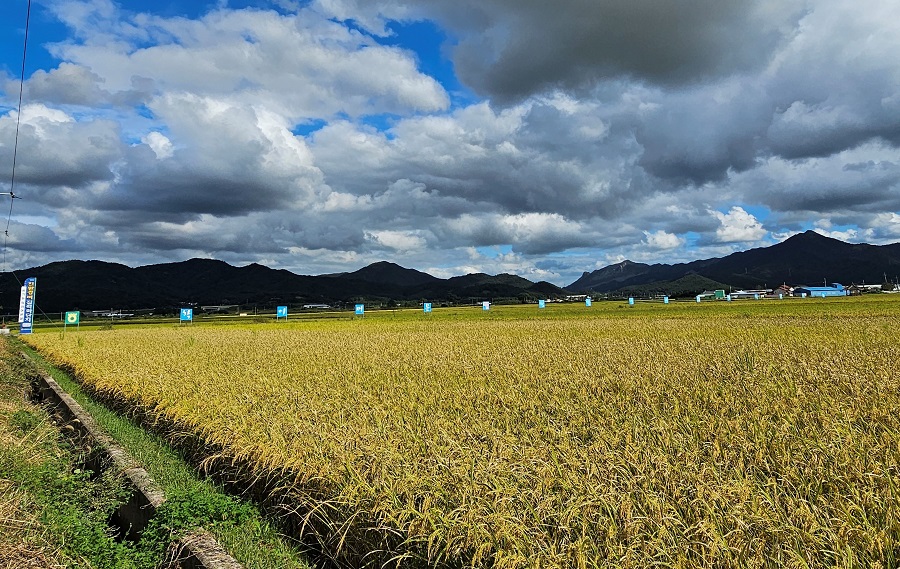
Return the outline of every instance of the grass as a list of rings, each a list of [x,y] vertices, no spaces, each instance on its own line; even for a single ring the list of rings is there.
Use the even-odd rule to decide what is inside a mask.
[[[159,436],[145,429],[90,397],[81,386],[64,372],[46,363],[39,355],[26,346],[19,344],[19,348],[23,349],[83,407],[114,440],[124,447],[166,493],[167,498],[142,538],[144,548],[153,550],[160,554],[173,535],[182,535],[191,529],[202,526],[211,532],[225,549],[247,569],[304,569],[309,567],[306,557],[290,540],[286,540],[271,523],[267,522],[256,508],[247,502],[233,498],[220,486],[198,474],[196,469]]]
[[[60,439],[57,429],[42,409],[27,402],[25,396],[28,381],[20,359],[8,351],[6,342],[0,342],[0,531],[0,567],[18,568],[45,567],[139,567],[141,555],[134,548],[116,541],[106,521],[124,496],[121,481],[111,476],[94,477],[79,467],[81,457]]]
[[[381,312],[354,319],[232,326],[163,326],[66,335],[45,332],[27,339],[55,361],[72,367],[84,383],[202,436],[214,449],[255,466],[257,474],[282,476],[285,506],[293,510],[299,532],[315,533],[323,548],[350,565],[392,563],[487,567],[895,567],[900,559],[897,481],[900,465],[900,379],[896,371],[900,355],[900,298],[885,296],[871,298],[655,304],[596,303],[594,307],[563,305],[438,310],[427,316],[418,311]]]

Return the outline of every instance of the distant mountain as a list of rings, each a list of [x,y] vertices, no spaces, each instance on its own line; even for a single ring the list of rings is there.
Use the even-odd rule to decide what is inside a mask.
[[[373,283],[378,283],[406,287],[432,284],[442,280],[429,274],[412,269],[405,268],[397,264],[385,261],[381,261],[372,264],[350,273],[341,273],[328,276],[343,277]]]
[[[364,301],[384,303],[410,303],[428,300],[434,302],[473,302],[486,300],[550,298],[565,295],[566,291],[546,282],[535,283],[520,277],[504,274],[495,276],[480,274],[442,279],[388,262],[375,263],[353,272],[318,276],[306,276],[253,264],[243,267],[235,267],[220,260],[193,259],[182,262],[133,267],[99,261],[65,261],[0,275],[0,312],[13,315],[18,309],[20,279],[33,276],[38,279],[37,306],[46,313],[77,309],[90,310],[155,308],[159,311],[172,311],[187,304],[202,306],[233,305],[255,305],[265,307],[314,303],[338,305]]]
[[[753,249],[724,257],[677,264],[647,264],[625,261],[585,274],[563,290],[548,282],[535,282],[510,274],[490,275],[479,273],[443,279],[389,262],[379,262],[349,273],[307,276],[254,264],[238,268],[221,261],[200,259],[132,268],[119,264],[96,261],[65,261],[0,275],[0,313],[13,314],[18,310],[20,279],[38,277],[38,309],[51,314],[73,309],[86,310],[155,308],[159,311],[173,311],[184,304],[209,305],[255,305],[261,307],[315,303],[343,305],[361,301],[377,303],[415,303],[423,301],[465,303],[487,300],[517,300],[560,297],[572,292],[624,292],[645,294],[693,295],[703,290],[729,286],[747,288],[774,287],[782,283],[816,285],[826,281],[847,284],[866,282],[872,284],[900,275],[900,244],[885,245],[849,244],[808,231],[769,247]]]
[[[887,274],[891,280],[900,273],[900,243],[881,246],[865,244],[851,244],[821,235],[813,231],[806,231],[775,245],[739,252],[723,257],[676,264],[646,264],[624,261],[583,275],[566,288],[573,291],[611,292],[657,283],[662,286],[690,275],[695,275],[720,283],[742,288],[774,287],[782,283],[815,285],[826,282],[857,283],[881,283]]]

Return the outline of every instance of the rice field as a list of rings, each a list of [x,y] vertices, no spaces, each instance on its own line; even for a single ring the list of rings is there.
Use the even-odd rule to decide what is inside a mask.
[[[22,338],[95,389],[178,423],[226,454],[283,477],[291,508],[332,557],[348,566],[544,567],[897,567],[900,552],[900,298],[885,295],[868,298],[626,306],[611,302],[585,306],[559,305],[446,310],[367,313],[365,317],[242,325],[162,325],[80,333],[49,331]]]

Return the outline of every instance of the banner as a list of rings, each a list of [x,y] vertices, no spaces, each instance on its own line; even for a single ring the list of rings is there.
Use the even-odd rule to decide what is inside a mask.
[[[36,284],[36,278],[32,277],[25,280],[24,287],[25,292],[20,310],[22,317],[19,334],[30,334],[33,330],[33,324],[35,304]]]
[[[544,309],[546,305],[545,300],[542,299],[538,301],[538,308],[540,309]]]
[[[20,289],[20,300],[18,317],[17,322],[21,324],[24,320],[24,316],[26,293],[26,288],[23,284]]]
[[[431,313],[432,311],[432,303],[428,302],[424,303],[423,304],[423,309],[424,313]]]

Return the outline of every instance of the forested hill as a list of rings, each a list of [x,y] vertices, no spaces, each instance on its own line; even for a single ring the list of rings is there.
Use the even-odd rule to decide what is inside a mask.
[[[783,283],[813,285],[836,282],[844,284],[859,283],[882,283],[886,277],[892,282],[900,272],[900,243],[880,246],[865,244],[852,244],[824,236],[812,231],[806,231],[775,245],[734,253],[728,256],[677,264],[647,264],[625,261],[587,273],[565,288],[569,290],[583,292],[587,291],[604,292],[633,289],[652,284],[665,288],[665,284],[693,275],[711,281],[744,288],[773,288]]]
[[[28,277],[37,277],[37,303],[40,310],[50,313],[71,310],[166,308],[188,305],[256,305],[266,307],[279,304],[296,305],[319,303],[337,305],[363,301],[390,302],[471,302],[496,299],[506,300],[547,298],[567,294],[561,288],[546,282],[535,282],[508,274],[495,275],[477,274],[442,279],[388,262],[374,263],[355,272],[315,276],[305,276],[256,264],[238,267],[217,260],[193,259],[188,261],[131,268],[124,265],[99,261],[63,261],[0,275],[0,305],[4,314],[13,314],[18,311],[20,281]]]

